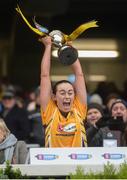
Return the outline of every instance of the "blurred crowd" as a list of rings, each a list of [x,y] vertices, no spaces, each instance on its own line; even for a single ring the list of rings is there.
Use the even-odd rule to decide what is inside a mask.
[[[40,91],[39,87],[36,87],[31,89],[27,92],[22,90],[23,89],[19,87],[12,84],[7,81],[1,81],[0,90],[0,118],[3,118],[7,126],[11,132],[15,135],[18,140],[23,140],[28,144],[39,144],[40,146],[44,146],[44,128],[42,124],[40,112]]]
[[[91,93],[88,93],[88,102],[87,107],[88,105],[87,116],[84,125],[86,129],[88,147],[118,146],[127,146],[127,80],[123,87],[123,91],[119,90],[113,82],[103,82],[99,83],[95,91]],[[2,118],[10,132],[15,136],[18,141],[23,141],[27,144],[38,144],[40,148],[45,146],[45,128],[42,123],[40,108],[40,90],[39,86],[31,89],[27,92],[22,90],[22,88],[14,85],[8,82],[1,80],[0,85],[0,118]]]

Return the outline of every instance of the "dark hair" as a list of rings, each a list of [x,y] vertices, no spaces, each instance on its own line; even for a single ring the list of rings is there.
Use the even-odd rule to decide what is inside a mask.
[[[70,81],[66,80],[63,80],[59,81],[54,84],[52,90],[54,95],[55,94],[56,94],[57,89],[58,85],[64,83],[68,83],[72,85],[73,87],[73,85]]]
[[[115,104],[119,103],[123,104],[127,109],[127,102],[125,100],[121,99],[116,99],[114,103],[113,101],[113,103],[110,110],[112,113],[112,110]]]
[[[112,93],[110,94],[106,97],[105,104],[109,104],[107,103],[112,99],[119,99],[120,97],[121,96],[117,93]]]
[[[88,104],[88,111],[91,109],[96,109],[100,112],[103,117],[104,115],[104,110],[102,106],[100,104],[96,103],[92,103]]]
[[[7,91],[3,92],[2,99],[10,99],[15,98],[16,95],[14,91],[10,90],[5,90]]]

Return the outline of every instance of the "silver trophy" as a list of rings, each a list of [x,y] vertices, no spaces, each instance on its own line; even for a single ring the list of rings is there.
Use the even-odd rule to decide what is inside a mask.
[[[77,59],[78,57],[78,53],[76,49],[70,45],[69,44],[68,42],[71,41],[75,40],[76,38],[86,30],[93,27],[98,27],[97,22],[98,21],[92,21],[82,24],[77,28],[70,34],[69,35],[65,34],[58,30],[54,30],[50,32],[49,31],[49,30],[36,22],[35,18],[34,16],[33,20],[35,27],[31,26],[31,25],[25,17],[20,9],[18,5],[17,6],[16,11],[19,13],[25,22],[29,27],[30,29],[40,36],[44,36],[48,35],[51,36],[54,46],[56,46],[58,49],[58,58],[62,64],[66,65],[70,65],[74,63]]]
[[[77,59],[78,57],[78,53],[76,49],[70,45],[67,44],[65,40],[64,35],[61,31],[57,30],[54,30],[50,32],[49,35],[50,36],[51,36],[53,43],[58,49],[57,53],[58,55],[58,57],[61,63],[65,65],[70,65],[74,63]]]

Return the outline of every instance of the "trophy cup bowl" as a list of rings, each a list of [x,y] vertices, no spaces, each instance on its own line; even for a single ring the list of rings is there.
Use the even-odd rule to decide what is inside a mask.
[[[76,49],[69,45],[63,45],[62,47],[58,49],[58,55],[60,62],[64,65],[70,65],[74,63],[77,59],[78,57],[78,53]]]
[[[77,59],[78,57],[78,53],[76,49],[69,45],[67,45],[63,34],[61,31],[57,30],[54,30],[50,32],[49,35],[51,36],[53,43],[57,48],[58,46],[58,57],[60,61],[63,65],[70,65],[74,63]]]

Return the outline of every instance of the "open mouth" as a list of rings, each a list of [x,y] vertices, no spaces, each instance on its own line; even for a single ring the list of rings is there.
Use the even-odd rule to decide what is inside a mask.
[[[63,102],[63,106],[66,107],[70,107],[70,102]]]
[[[95,121],[97,119],[91,119],[91,121]]]

